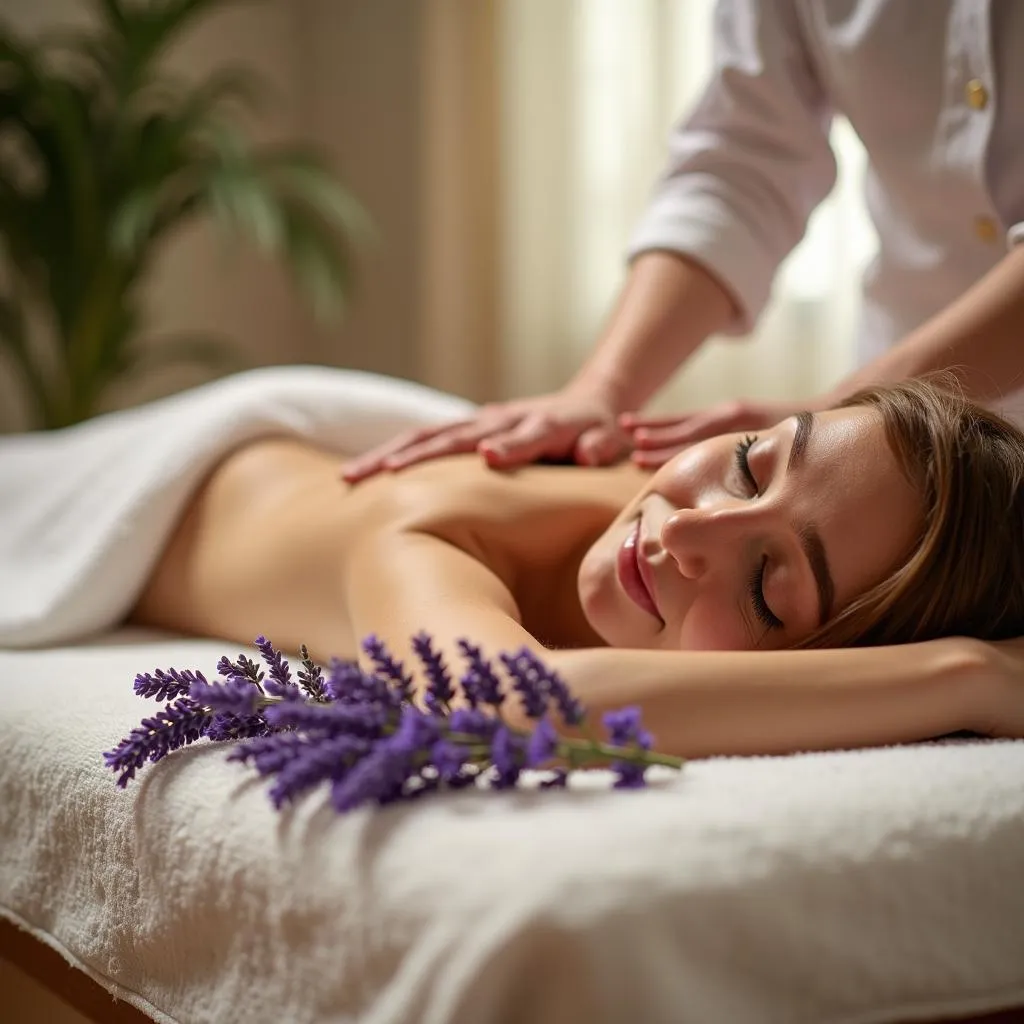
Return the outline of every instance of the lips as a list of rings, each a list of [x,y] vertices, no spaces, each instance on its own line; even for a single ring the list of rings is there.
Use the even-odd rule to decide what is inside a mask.
[[[645,575],[645,570],[649,569],[643,561],[640,551],[640,522],[639,519],[618,551],[616,563],[618,579],[625,593],[642,609],[653,617],[661,621],[657,606],[654,600],[649,580]]]

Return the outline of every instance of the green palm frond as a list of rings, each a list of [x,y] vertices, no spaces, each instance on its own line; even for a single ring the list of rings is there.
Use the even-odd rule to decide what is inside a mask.
[[[254,148],[236,124],[239,109],[255,110],[263,97],[262,81],[248,69],[228,66],[194,83],[170,75],[161,65],[163,55],[185,32],[217,9],[248,0],[92,0],[98,24],[90,32],[56,31],[29,43],[0,26],[0,213],[0,237],[10,295],[0,297],[0,341],[25,380],[44,426],[58,426],[93,414],[110,384],[153,363],[153,348],[140,345],[147,328],[140,294],[155,257],[168,237],[183,224],[204,213],[282,259],[320,315],[337,310],[352,278],[350,244],[370,236],[366,215],[315,151],[300,147]],[[55,360],[37,360],[38,347],[26,343],[24,310],[32,308],[53,325]],[[193,343],[166,348],[176,359],[200,357],[209,365],[225,366],[216,346]]]

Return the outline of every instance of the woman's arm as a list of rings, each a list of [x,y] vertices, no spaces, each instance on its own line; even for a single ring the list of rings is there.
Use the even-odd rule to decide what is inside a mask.
[[[370,534],[348,558],[344,572],[343,597],[354,633],[360,640],[373,633],[385,642],[392,652],[412,667],[415,663],[410,644],[412,636],[424,630],[431,635],[449,667],[456,668],[460,665],[457,642],[462,637],[482,647],[488,656],[527,645],[541,654],[545,648],[520,624],[516,603],[506,584],[483,562],[463,548],[429,533],[411,529]]]
[[[961,730],[992,731],[993,687],[988,670],[988,646],[975,641],[953,638],[906,646],[765,652],[681,652],[605,650],[558,652],[551,660],[595,716],[612,707],[638,704],[660,751],[687,757],[771,754],[880,745],[921,740]]]

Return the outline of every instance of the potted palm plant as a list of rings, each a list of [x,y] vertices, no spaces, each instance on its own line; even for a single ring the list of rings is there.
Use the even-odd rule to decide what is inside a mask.
[[[147,329],[141,291],[159,249],[180,225],[205,214],[244,234],[284,260],[320,314],[335,309],[350,283],[348,244],[362,223],[360,208],[309,147],[253,147],[239,128],[236,103],[252,103],[259,82],[245,69],[224,69],[197,81],[183,81],[165,69],[165,52],[201,17],[233,0],[90,0],[96,16],[93,28],[26,40],[0,24],[0,345],[24,382],[36,426],[51,428],[73,424],[96,413],[111,385],[158,360],[223,356],[208,338],[160,340]]]

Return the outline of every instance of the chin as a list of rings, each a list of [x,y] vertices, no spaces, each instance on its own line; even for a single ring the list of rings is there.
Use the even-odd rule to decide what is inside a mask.
[[[616,629],[616,618],[622,616],[616,614],[616,596],[614,592],[615,583],[599,555],[592,549],[585,557],[580,567],[577,579],[577,593],[584,616],[592,629],[610,646],[623,646],[618,635],[622,628]]]
[[[618,591],[614,578],[607,575],[602,578],[585,578],[581,572],[578,590],[581,608],[589,625],[608,646],[618,648],[646,648],[650,646],[650,639],[640,635],[639,631],[631,626],[631,616],[634,609],[625,606],[623,595]]]

